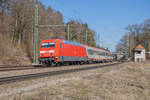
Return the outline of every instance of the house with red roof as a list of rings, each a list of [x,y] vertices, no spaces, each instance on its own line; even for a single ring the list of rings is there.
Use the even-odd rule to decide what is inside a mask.
[[[146,60],[146,51],[144,47],[140,44],[137,46],[136,47],[134,53],[134,61],[137,62],[141,62]]]

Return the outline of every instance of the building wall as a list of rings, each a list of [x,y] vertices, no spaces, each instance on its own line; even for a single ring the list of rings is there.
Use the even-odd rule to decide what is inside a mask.
[[[146,59],[146,54],[144,53],[146,53],[144,49],[142,51],[141,49],[141,54],[137,54],[135,51],[134,61],[137,62],[145,61]]]

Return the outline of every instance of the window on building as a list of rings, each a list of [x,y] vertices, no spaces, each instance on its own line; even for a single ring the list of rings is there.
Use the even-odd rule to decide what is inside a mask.
[[[141,54],[141,51],[140,50],[136,50],[135,53],[137,54]]]

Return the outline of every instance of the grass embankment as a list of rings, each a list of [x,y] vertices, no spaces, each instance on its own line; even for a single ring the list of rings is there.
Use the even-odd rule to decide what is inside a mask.
[[[31,64],[31,60],[30,58],[23,48],[24,47],[18,44],[14,45],[10,39],[6,37],[0,37],[0,65],[20,65]]]
[[[20,95],[15,97],[14,100],[62,100],[150,100],[150,63],[128,63],[130,64],[125,64],[121,69],[117,69],[109,72],[103,73],[105,74],[100,73],[89,77],[85,77],[78,80],[73,80],[69,82],[61,83],[55,85],[44,89],[39,89],[38,91]]]

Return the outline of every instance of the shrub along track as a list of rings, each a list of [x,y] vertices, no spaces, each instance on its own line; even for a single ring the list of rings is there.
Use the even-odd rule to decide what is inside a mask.
[[[51,76],[59,75],[69,73],[82,71],[95,69],[105,67],[109,67],[115,65],[122,64],[120,63],[112,63],[114,64],[100,65],[87,67],[81,68],[71,69],[67,70],[55,71],[47,72],[39,73],[31,74],[21,75],[8,77],[4,77],[0,78],[0,85],[11,83],[21,81],[33,79],[46,77]]]

